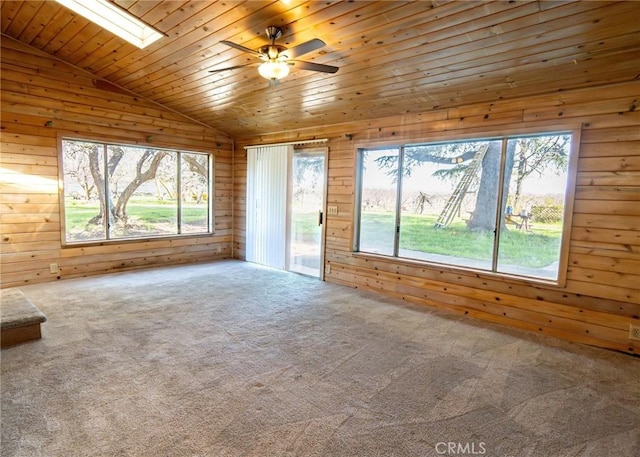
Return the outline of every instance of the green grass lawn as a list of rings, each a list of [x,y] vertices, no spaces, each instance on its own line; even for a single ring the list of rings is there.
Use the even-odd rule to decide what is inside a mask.
[[[471,232],[463,221],[458,221],[445,228],[434,228],[438,215],[403,215],[401,222],[400,249],[447,256],[491,262],[493,253],[494,232]],[[500,240],[499,260],[501,265],[514,265],[531,268],[541,268],[549,265],[558,260],[561,237],[561,224],[543,224],[534,222],[529,232],[518,230],[511,225],[501,233]],[[392,252],[395,222],[393,213],[379,213],[371,212],[362,214],[361,225],[361,232],[366,240],[363,244],[372,249],[377,248],[384,252]],[[310,233],[317,224],[317,213],[296,213],[294,220],[296,233]]]
[[[166,202],[131,199],[127,207],[128,220],[131,225],[137,225],[147,229],[152,233],[175,233],[177,211],[175,202]],[[88,221],[99,214],[99,205],[70,200],[65,203],[65,218],[67,231],[79,234],[84,231],[93,232],[87,226]],[[208,217],[207,204],[190,204],[182,204],[182,225],[206,225]],[[160,229],[161,225],[166,228]]]
[[[493,232],[473,232],[467,229],[466,224],[462,221],[455,222],[446,228],[435,228],[436,215],[403,215],[401,222],[400,241],[400,249],[426,253],[478,260],[488,260],[492,258],[494,236]],[[499,259],[501,263],[533,268],[542,268],[557,261],[561,237],[561,224],[534,224],[530,232],[521,231],[511,227],[501,233],[500,242]],[[385,246],[389,248],[393,245],[394,215],[389,213],[363,213],[361,223],[361,231],[366,240],[366,246]]]
[[[471,232],[463,221],[458,221],[445,228],[435,228],[437,215],[403,215],[401,223],[400,242],[400,249],[432,254],[487,261],[492,258],[494,236],[492,232]],[[501,264],[514,265],[532,268],[542,268],[557,261],[561,238],[561,224],[542,224],[534,221],[530,232],[520,231],[511,226],[501,233],[500,240],[499,260]],[[176,227],[176,209],[172,202],[165,203],[157,201],[137,201],[132,199],[128,206],[129,220],[153,233],[166,232],[162,227]],[[366,246],[388,247],[387,252],[392,247],[395,223],[393,213],[364,212],[361,221],[361,237],[366,240]],[[87,222],[99,212],[99,206],[73,201],[68,201],[66,208],[66,222],[68,231],[80,234],[87,229]],[[295,232],[302,241],[306,238],[313,239],[314,230],[317,230],[317,212],[296,213],[294,218]],[[207,213],[206,204],[183,204],[183,224],[206,225]]]
[[[319,216],[316,211],[310,212],[294,211],[292,215],[292,238],[299,242],[312,242],[317,241],[320,237],[320,229],[318,225],[318,220]]]

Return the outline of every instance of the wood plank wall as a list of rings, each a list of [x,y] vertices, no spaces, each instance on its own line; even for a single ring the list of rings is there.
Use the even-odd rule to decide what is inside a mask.
[[[0,176],[1,286],[8,287],[145,267],[228,258],[232,256],[232,140],[224,134],[93,79],[91,75],[63,63],[58,60],[3,36],[1,54],[1,95],[2,99]],[[215,158],[215,235],[114,243],[90,246],[62,248],[59,198],[58,193],[58,135],[66,135],[92,139],[211,152]],[[49,273],[49,263],[57,263],[61,269],[58,275]]]
[[[246,145],[272,143],[329,137],[328,205],[338,205],[339,215],[327,215],[325,263],[330,265],[327,281],[377,292],[456,313],[569,340],[638,354],[640,342],[628,339],[630,324],[640,326],[640,138],[640,82],[631,82],[492,103],[381,119],[374,121],[334,125],[248,138],[236,138],[234,174],[234,233],[235,255],[243,259],[245,246]],[[552,129],[570,124],[582,126],[574,207],[566,286],[547,286],[521,280],[509,280],[447,268],[353,254],[350,249],[353,229],[355,155],[357,146],[389,144],[486,134],[490,132],[516,133],[525,129]]]

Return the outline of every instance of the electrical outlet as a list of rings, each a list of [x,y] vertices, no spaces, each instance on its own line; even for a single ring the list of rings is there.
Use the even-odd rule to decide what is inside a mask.
[[[631,340],[635,340],[640,341],[640,326],[635,326],[630,324],[629,333],[629,339]]]
[[[330,274],[331,270],[331,266],[328,262],[325,266],[325,274]]]
[[[59,267],[57,263],[51,263],[50,266],[50,273],[53,274],[58,274],[59,272]]]
[[[328,205],[327,210],[328,215],[338,215],[338,207],[336,206],[329,206]]]

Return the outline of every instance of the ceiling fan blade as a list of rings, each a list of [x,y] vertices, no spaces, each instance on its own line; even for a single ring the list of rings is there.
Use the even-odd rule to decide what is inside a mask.
[[[259,65],[259,61],[258,63],[255,63],[240,65],[229,67],[219,69],[209,70],[209,73],[217,73],[225,71],[232,70],[240,68],[247,67],[255,66]]]
[[[287,55],[290,59],[294,59],[300,56],[305,54],[316,50],[321,48],[325,46],[325,43],[321,40],[316,38],[301,44],[288,49],[282,53]]]
[[[336,73],[339,69],[339,67],[332,66],[328,65],[309,62],[301,61],[292,62],[296,68],[307,70],[320,72],[327,73]]]
[[[239,50],[253,55],[256,57],[261,58],[262,54],[238,44],[228,41],[224,40],[219,43],[222,43],[228,46]]]

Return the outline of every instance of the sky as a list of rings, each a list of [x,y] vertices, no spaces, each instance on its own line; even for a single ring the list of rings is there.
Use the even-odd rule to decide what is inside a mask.
[[[433,173],[439,169],[449,169],[453,166],[425,162],[419,167],[413,167],[411,177],[403,179],[403,189],[409,191],[420,191],[426,193],[451,193],[455,188],[460,178],[444,180],[433,177]],[[531,174],[523,183],[523,193],[533,195],[564,194],[566,189],[567,173],[559,175],[548,172],[542,176],[536,173]],[[387,175],[388,169],[379,167],[375,160],[378,156],[391,155],[393,151],[371,151],[366,160],[365,167],[365,178],[372,188],[371,182],[376,182],[375,187],[393,189],[397,187],[393,181],[391,176]]]

